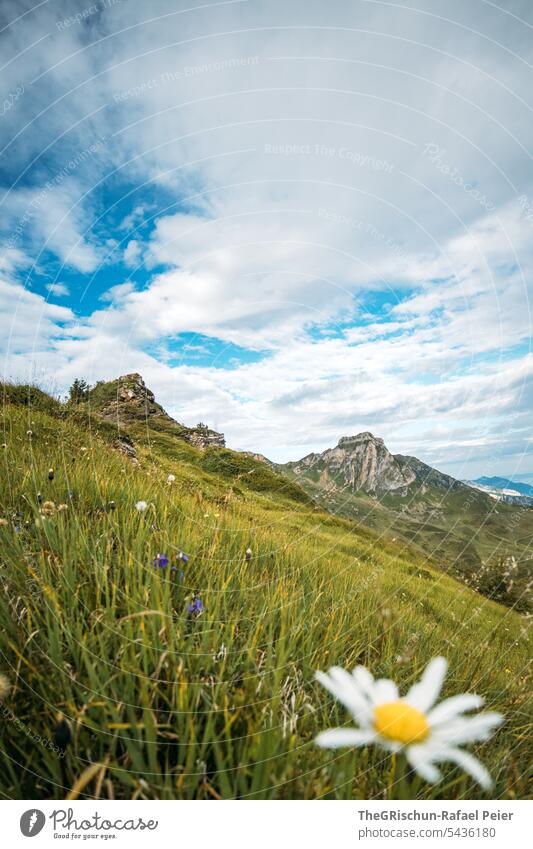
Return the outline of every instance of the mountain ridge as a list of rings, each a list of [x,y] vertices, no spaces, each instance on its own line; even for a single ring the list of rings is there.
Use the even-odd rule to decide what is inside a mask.
[[[101,438],[128,458],[133,466],[149,467],[156,458],[172,458],[172,463],[179,463],[187,480],[186,468],[198,469],[230,487],[223,498],[232,500],[236,493],[264,493],[294,509],[297,504],[330,514],[335,519],[348,520],[359,533],[371,532],[380,546],[398,545],[484,594],[525,611],[531,606],[531,560],[530,541],[533,537],[533,510],[528,506],[509,504],[437,470],[413,456],[390,453],[383,440],[368,431],[340,438],[337,445],[320,453],[311,453],[298,461],[277,465],[258,453],[232,450],[225,445],[224,435],[200,423],[195,429],[181,424],[168,415],[136,371],[111,381],[96,383],[79,402],[60,403],[31,387],[3,386],[4,401],[26,407],[29,418],[36,409],[61,419],[68,418]],[[170,467],[171,481],[176,473]]]

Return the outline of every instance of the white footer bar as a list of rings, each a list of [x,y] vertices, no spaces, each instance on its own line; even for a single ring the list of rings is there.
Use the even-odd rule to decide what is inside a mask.
[[[399,849],[416,846],[466,849],[472,846],[489,847],[493,849],[520,849],[533,844],[533,803],[501,801],[465,802],[265,801],[90,801],[54,802],[2,801],[0,807],[2,822],[2,844],[7,847],[30,846],[35,848],[81,845],[128,847],[186,847],[190,849],[227,849],[288,849],[299,847],[307,849],[331,849],[353,847],[360,849]]]

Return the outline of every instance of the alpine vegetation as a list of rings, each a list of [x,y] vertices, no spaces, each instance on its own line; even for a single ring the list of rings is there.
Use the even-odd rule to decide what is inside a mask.
[[[526,670],[531,646],[526,616],[491,600],[452,576],[417,547],[384,536],[352,517],[336,515],[320,506],[300,486],[263,459],[213,444],[213,431],[188,429],[171,419],[136,379],[103,384],[73,405],[37,395],[31,407],[16,401],[4,404],[0,502],[0,675],[2,768],[0,790],[10,798],[161,799],[473,798],[525,796],[530,756],[524,731],[531,689]],[[356,726],[345,725],[345,715],[323,691],[324,686],[352,716]],[[445,653],[452,679],[445,681]],[[473,714],[485,700],[488,712]]]

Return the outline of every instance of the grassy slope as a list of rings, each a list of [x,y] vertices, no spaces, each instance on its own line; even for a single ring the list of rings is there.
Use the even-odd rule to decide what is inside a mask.
[[[524,672],[529,654],[525,619],[422,565],[395,544],[377,543],[375,535],[284,495],[274,482],[259,491],[227,466],[210,471],[210,459],[182,441],[135,425],[140,467],[135,467],[94,433],[74,422],[19,407],[5,406],[0,515],[9,518],[16,512],[20,531],[1,526],[1,667],[14,685],[4,705],[23,725],[4,719],[1,727],[4,763],[0,778],[1,795],[20,798],[62,798],[90,764],[103,764],[82,791],[90,796],[169,798],[250,798],[383,797],[389,779],[390,763],[378,750],[323,752],[311,742],[318,730],[348,721],[346,714],[312,679],[316,668],[367,663],[377,675],[392,676],[408,687],[433,655],[445,653],[452,668],[445,692],[477,691],[509,718],[496,740],[478,750],[496,778],[495,796],[525,796],[527,694],[532,690]],[[30,736],[51,737],[59,712],[71,719],[74,738],[63,761]],[[424,797],[479,797],[479,789],[450,767],[438,789],[422,788]],[[152,568],[156,552],[174,553],[181,547],[192,556],[182,586],[171,572]],[[67,500],[71,490],[70,510],[45,520],[38,515],[36,492],[59,503]],[[207,612],[194,623],[185,618],[186,596],[198,587]],[[153,505],[144,515],[133,509],[138,498]],[[242,556],[249,543],[255,553],[250,564]],[[118,506],[112,513],[100,510],[111,498]],[[57,469],[54,481],[46,479],[49,466]]]

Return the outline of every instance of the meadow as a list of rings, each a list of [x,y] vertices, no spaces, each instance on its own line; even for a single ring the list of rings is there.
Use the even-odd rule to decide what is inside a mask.
[[[138,466],[112,447],[107,429],[86,417],[63,416],[56,410],[7,403],[3,405],[0,507],[0,672],[4,678],[2,710],[0,792],[3,798],[276,799],[395,798],[395,759],[375,747],[330,751],[318,748],[313,739],[322,729],[353,723],[348,714],[314,679],[315,670],[364,664],[377,676],[394,678],[404,690],[413,683],[431,658],[442,653],[451,665],[443,694],[474,692],[484,696],[488,708],[502,711],[507,720],[491,741],[474,748],[496,782],[488,795],[457,768],[445,764],[442,784],[416,783],[418,798],[527,798],[531,724],[530,619],[483,597],[428,565],[416,551],[380,538],[379,534],[315,508],[296,487],[237,458],[203,454],[172,434],[135,426]],[[199,615],[187,613],[194,593],[203,603]],[[169,560],[167,568],[160,567],[159,553]]]

